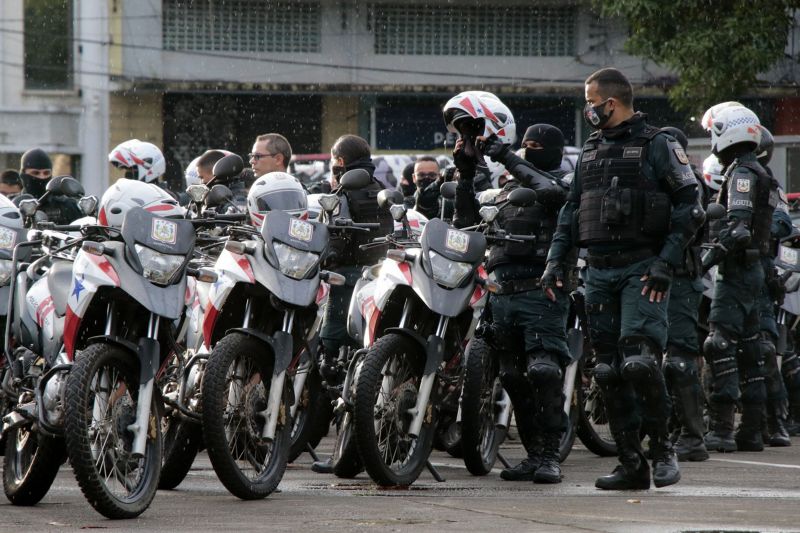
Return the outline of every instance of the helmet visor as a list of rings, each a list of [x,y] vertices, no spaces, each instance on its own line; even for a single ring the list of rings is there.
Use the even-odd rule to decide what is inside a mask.
[[[256,205],[259,213],[278,210],[289,212],[306,209],[307,205],[306,196],[304,192],[297,190],[280,190],[261,195],[256,200]]]

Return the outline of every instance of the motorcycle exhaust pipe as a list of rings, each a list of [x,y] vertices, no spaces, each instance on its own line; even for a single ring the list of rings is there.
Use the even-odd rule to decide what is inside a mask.
[[[564,393],[565,397],[564,406],[564,412],[569,418],[572,400],[575,388],[575,380],[577,372],[578,361],[574,361],[568,365],[565,372],[564,385]]]
[[[497,405],[500,408],[495,425],[499,429],[507,430],[510,424],[510,421],[512,409],[512,403],[510,397],[504,388],[502,389],[502,396],[500,400],[498,400]]]

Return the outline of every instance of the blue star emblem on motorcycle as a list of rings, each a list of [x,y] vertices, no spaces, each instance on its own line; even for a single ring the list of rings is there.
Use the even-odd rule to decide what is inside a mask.
[[[79,279],[76,277],[74,280],[74,287],[72,293],[76,298],[76,301],[79,300],[81,291],[85,290],[85,288]]]

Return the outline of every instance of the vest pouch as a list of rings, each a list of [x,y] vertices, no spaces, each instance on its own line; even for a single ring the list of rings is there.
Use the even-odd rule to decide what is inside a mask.
[[[506,212],[501,223],[504,230],[510,234],[535,236],[538,232],[541,225],[537,218],[541,216],[540,210],[530,207],[528,208],[504,208],[504,211],[511,211],[511,217]],[[521,242],[503,242],[503,249],[504,255],[513,258],[526,258],[531,259],[535,257],[536,242],[532,240],[528,240]]]
[[[625,218],[622,206],[622,190],[617,188],[611,188],[606,191],[602,199],[600,221],[603,224],[611,226],[624,224]]]
[[[671,201],[667,194],[660,192],[645,192],[642,219],[642,232],[647,235],[654,236],[664,236],[669,233],[671,212]]]

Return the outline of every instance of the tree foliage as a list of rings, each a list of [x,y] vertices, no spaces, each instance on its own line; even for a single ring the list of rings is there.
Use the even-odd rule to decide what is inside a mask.
[[[630,53],[647,58],[676,72],[679,81],[669,89],[668,94],[673,107],[682,111],[697,112],[717,102],[739,98],[756,87],[758,74],[768,71],[783,56],[793,18],[793,10],[800,6],[799,0],[593,0],[603,15],[621,17],[629,23],[630,37],[625,46]]]

